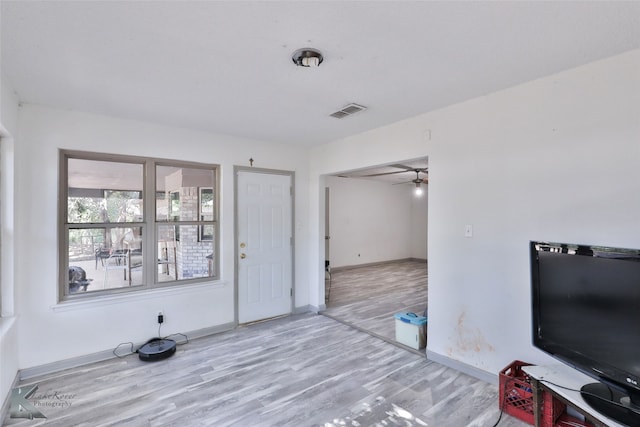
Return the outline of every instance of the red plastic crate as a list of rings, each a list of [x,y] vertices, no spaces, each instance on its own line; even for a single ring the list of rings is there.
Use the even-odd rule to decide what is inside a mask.
[[[566,405],[559,400],[553,397],[551,393],[544,391],[542,398],[543,402],[542,407],[542,420],[541,424],[545,427],[554,427],[557,421],[566,411]]]
[[[499,376],[499,401],[500,409],[506,413],[532,425],[534,424],[533,401],[533,393],[529,377],[522,371],[522,367],[532,365],[530,364],[516,360],[502,370]],[[547,427],[554,427],[557,419],[565,412],[566,406],[555,398],[548,392],[543,392],[542,401],[542,426]]]
[[[565,414],[561,415],[556,422],[554,427],[575,427],[579,426],[586,427],[594,427],[594,425],[587,421],[582,421],[565,413]]]

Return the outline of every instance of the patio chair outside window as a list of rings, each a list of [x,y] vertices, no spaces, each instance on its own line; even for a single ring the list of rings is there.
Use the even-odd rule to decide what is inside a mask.
[[[127,279],[127,259],[128,257],[127,250],[118,249],[113,251],[108,258],[104,261],[104,280],[105,286],[109,283],[108,276],[108,272],[113,270],[122,272],[122,279],[126,281]]]

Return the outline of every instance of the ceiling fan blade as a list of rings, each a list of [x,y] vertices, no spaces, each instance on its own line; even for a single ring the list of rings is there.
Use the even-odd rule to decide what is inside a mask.
[[[402,184],[413,183],[414,181],[413,180],[409,181],[405,181],[391,184],[394,185],[398,185]]]
[[[401,170],[403,171],[398,171],[381,173],[365,175],[352,176],[355,177],[370,177],[379,176],[390,175],[395,174],[404,173],[408,172],[405,170]]]
[[[416,169],[405,165],[399,164],[393,164],[391,165],[387,165],[390,167],[394,167],[398,168],[403,169],[406,171],[413,171]]]
[[[360,175],[356,177],[367,177],[380,176],[396,174],[403,173],[411,172],[422,173],[426,173],[428,169],[426,168],[422,168],[414,169],[408,168],[406,169],[401,171],[387,172],[374,174],[364,175]],[[389,165],[392,167],[397,167],[399,168],[403,166],[401,165]]]
[[[390,167],[394,167],[404,169],[405,171],[418,172],[426,173],[428,169],[427,167],[422,168],[416,167],[410,167],[405,165],[399,164],[393,164],[391,165],[387,165]]]

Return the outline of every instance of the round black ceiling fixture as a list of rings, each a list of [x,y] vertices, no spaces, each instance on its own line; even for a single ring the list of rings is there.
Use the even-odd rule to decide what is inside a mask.
[[[297,66],[306,67],[318,67],[323,61],[323,57],[320,51],[316,49],[310,48],[302,48],[295,51],[292,56],[292,60]]]

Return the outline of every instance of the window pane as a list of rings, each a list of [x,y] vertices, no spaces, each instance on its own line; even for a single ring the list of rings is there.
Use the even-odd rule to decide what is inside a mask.
[[[68,223],[142,222],[143,218],[143,203],[142,199],[143,181],[143,165],[139,164],[79,159],[69,158],[68,163],[68,199],[67,203]]]
[[[163,225],[158,227],[158,282],[192,279],[195,278],[210,277],[215,275],[215,260],[213,252],[213,240],[202,241],[199,237],[200,226],[194,225],[175,226],[171,225]],[[176,240],[176,235],[180,235],[180,241]],[[210,233],[213,235],[213,228]]]
[[[214,238],[214,225],[204,225],[200,226],[200,240],[203,241],[207,240],[212,241]]]
[[[181,212],[180,205],[180,191],[173,191],[169,193],[169,221],[180,221]]]
[[[132,227],[130,228],[108,228],[74,229],[69,230],[68,273],[68,294],[134,286],[143,285],[142,266],[143,259],[142,248],[142,227]]]
[[[208,188],[210,192],[206,197],[207,209],[209,205],[213,215],[213,201],[214,173],[213,169],[207,169],[182,167],[156,166],[156,221],[192,221],[203,220],[199,217],[202,211],[200,188]]]
[[[212,188],[200,188],[200,201],[199,205],[200,213],[200,219],[204,221],[214,221],[214,196]]]
[[[212,188],[199,188],[199,219],[202,221],[214,221],[214,193]],[[209,224],[200,226],[200,234],[199,238],[201,241],[208,240],[213,240],[214,230],[214,224]]]

